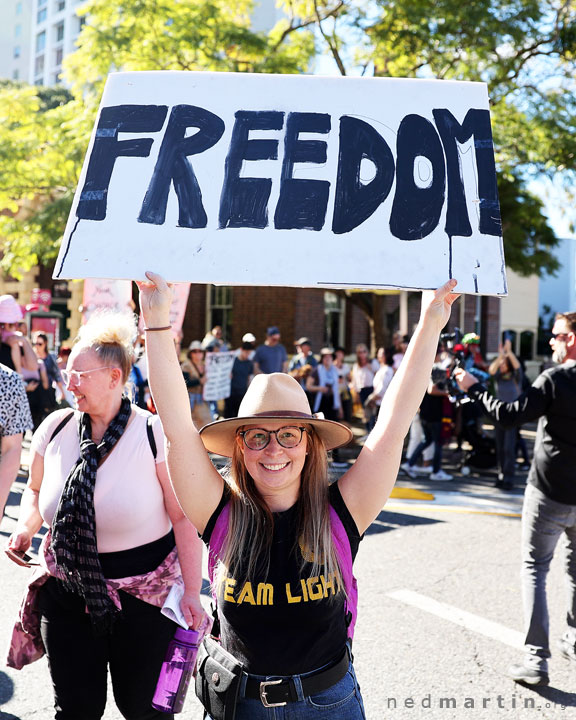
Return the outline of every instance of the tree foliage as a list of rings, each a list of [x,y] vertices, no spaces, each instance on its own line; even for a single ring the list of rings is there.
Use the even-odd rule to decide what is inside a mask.
[[[0,208],[0,236],[4,236],[2,265],[13,273],[54,257],[64,226],[106,75],[113,70],[201,70],[306,73],[316,51],[331,56],[339,73],[486,81],[489,85],[507,261],[520,274],[556,269],[552,250],[556,241],[543,213],[542,202],[526,190],[528,180],[541,174],[575,180],[576,134],[573,130],[576,111],[576,0],[479,0],[465,4],[452,0],[281,0],[285,16],[270,33],[253,32],[250,25],[251,0],[91,0],[78,11],[87,17],[75,52],[65,60],[65,76],[72,93],[8,84],[0,88]]]
[[[280,28],[268,34],[253,32],[250,27],[251,0],[158,0],[90,0],[78,12],[87,18],[78,40],[78,49],[65,60],[65,78],[72,92],[59,88],[46,89],[11,83],[0,86],[0,206],[4,211],[0,218],[3,269],[17,276],[39,262],[48,263],[55,258],[64,229],[106,76],[115,70],[199,70],[304,73],[314,50],[314,38],[312,32],[284,33]]]
[[[433,78],[487,82],[489,88],[507,262],[517,273],[552,272],[558,267],[552,250],[558,242],[545,220],[542,201],[527,191],[527,183],[539,175],[562,175],[566,187],[574,184],[576,169],[576,4],[573,0],[480,0],[463,4],[455,0],[376,0],[370,4],[357,0],[345,0],[336,13],[319,22],[328,27],[320,36],[325,53],[331,56],[343,74],[360,73],[371,67],[376,76]],[[352,45],[342,42],[347,37],[353,38]],[[310,12],[315,2],[304,3]]]

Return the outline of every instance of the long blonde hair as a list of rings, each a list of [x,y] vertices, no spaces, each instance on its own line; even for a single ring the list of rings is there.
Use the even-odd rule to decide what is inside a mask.
[[[257,572],[263,574],[264,579],[268,575],[274,524],[273,515],[258,491],[252,478],[248,473],[239,447],[235,445],[230,465],[225,479],[231,489],[229,524],[214,576],[214,585],[216,589],[226,577],[234,577],[243,568],[246,573],[246,580],[253,580]],[[297,529],[295,541],[301,548],[301,569],[307,562],[311,563],[310,577],[317,576],[322,572],[328,577],[335,573],[338,586],[343,588],[342,575],[331,532],[327,452],[323,442],[312,427],[308,427],[307,456],[302,470],[300,491],[297,503]]]

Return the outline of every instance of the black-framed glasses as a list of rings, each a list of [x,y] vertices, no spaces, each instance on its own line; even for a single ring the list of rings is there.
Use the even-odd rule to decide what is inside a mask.
[[[561,340],[568,337],[569,335],[569,333],[552,333],[551,336],[553,340],[561,339]]]
[[[271,435],[275,435],[278,443],[281,447],[289,449],[297,447],[300,443],[304,432],[307,428],[295,426],[286,426],[274,431],[272,431],[261,428],[251,428],[247,430],[241,431],[238,434],[242,436],[244,443],[249,449],[257,451],[262,450],[269,444]]]

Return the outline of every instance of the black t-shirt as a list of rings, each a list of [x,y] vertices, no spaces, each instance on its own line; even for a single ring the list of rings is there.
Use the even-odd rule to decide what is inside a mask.
[[[250,582],[241,577],[227,578],[219,588],[218,609],[223,647],[244,663],[249,673],[264,675],[285,675],[298,674],[313,670],[339,658],[343,653],[347,637],[347,630],[344,607],[345,593],[334,580],[321,572],[318,577],[310,577],[311,563],[306,563],[300,571],[301,549],[295,542],[297,505],[283,512],[274,513],[274,529],[268,577],[256,577]],[[335,482],[330,488],[330,502],[340,518],[350,541],[352,558],[356,555],[361,537]],[[202,540],[208,544],[217,518],[228,500],[228,493],[226,489],[222,500],[206,527]]]
[[[8,367],[13,370],[15,369],[14,364],[12,359],[11,348],[8,344],[0,342],[0,363]]]
[[[240,358],[236,357],[233,364],[231,376],[231,396],[243,395],[246,391],[249,377],[254,373],[254,366],[252,360],[241,360]]]
[[[576,485],[575,478],[576,456],[576,362],[571,360],[541,373],[530,387],[513,402],[504,402],[492,397],[484,387],[478,383],[469,388],[468,394],[474,399],[480,401],[489,415],[504,427],[513,427],[538,419],[538,426],[534,449],[534,457],[528,477],[528,482],[534,485],[553,501],[569,505],[576,505]]]
[[[428,391],[424,396],[420,408],[420,415],[422,419],[428,422],[441,422],[443,417],[444,396],[431,395]]]

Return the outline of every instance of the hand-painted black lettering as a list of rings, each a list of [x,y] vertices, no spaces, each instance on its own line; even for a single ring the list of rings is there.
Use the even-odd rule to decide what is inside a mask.
[[[396,186],[390,221],[390,228],[393,235],[401,240],[415,240],[424,238],[432,232],[438,225],[445,198],[445,162],[441,143],[434,125],[426,119],[416,114],[411,114],[404,117],[399,127],[397,139],[397,161]],[[426,159],[431,163],[432,177],[431,182],[424,187],[417,184],[414,176],[416,163],[419,156]]]
[[[446,109],[436,109],[433,113],[444,147],[448,169],[448,206],[446,232],[451,237],[455,235],[471,235],[471,230],[467,233],[460,232],[464,221],[469,224],[462,179],[460,161],[456,141],[463,143],[473,136],[478,180],[478,189],[480,212],[479,231],[484,234],[501,236],[502,232],[500,213],[489,111],[480,109],[469,109],[462,124],[458,123],[451,112]]]
[[[450,111],[445,109],[434,109],[433,115],[443,144],[447,166],[447,209],[445,231],[450,238],[457,236],[467,237],[473,235],[469,219],[462,171],[461,158],[457,143],[464,143],[474,134],[469,112],[461,126]]]
[[[207,224],[207,218],[202,202],[202,193],[191,163],[186,158],[201,153],[215,145],[221,137],[225,129],[224,121],[213,113],[205,109],[189,105],[177,105],[172,109],[152,177],[137,221],[160,225],[164,223],[170,187],[173,182],[178,201],[179,215],[178,223],[179,227],[204,228]],[[186,138],[187,128],[198,128],[198,132]]]
[[[478,179],[478,185],[480,208],[480,219],[479,228],[482,233],[500,236],[502,232],[498,200],[492,138],[489,114],[488,110],[472,109],[468,111],[461,125],[448,109],[434,109],[433,114],[444,148],[447,164],[447,179],[448,191],[446,225],[445,230],[450,237],[472,235],[465,195],[460,158],[457,143],[464,143],[473,136]]]
[[[331,127],[330,115],[322,113],[309,113],[293,112],[288,115],[286,123],[285,144],[279,199],[276,207],[274,223],[276,229],[305,229],[318,231],[323,228],[327,209],[330,185],[328,181],[305,179],[296,179],[292,177],[295,163],[310,163],[325,164],[327,156],[327,142],[318,140],[300,140],[299,134],[305,132],[329,134]]]
[[[395,168],[392,152],[383,137],[369,124],[357,118],[342,115],[340,119],[340,133],[338,166],[332,231],[337,234],[349,232],[358,226],[374,213],[377,208],[387,197],[393,184]],[[376,169],[376,174],[370,182],[365,184],[360,181],[361,165],[364,159],[371,161]]]
[[[249,139],[249,131],[254,130],[281,130],[284,122],[284,113],[279,111],[238,111],[235,115],[235,123],[228,153],[225,163],[225,176],[220,200],[219,221],[220,228],[237,228],[246,227],[263,229],[268,225],[268,205],[272,184],[271,178],[241,178],[240,174],[244,160],[254,161],[271,159],[276,160],[278,156],[278,141],[274,139]]]
[[[152,138],[138,138],[118,141],[118,132],[137,133],[160,131],[165,121],[168,107],[164,106],[148,105],[121,105],[102,108],[99,118],[84,184],[76,211],[77,218],[102,221],[106,218],[108,188],[116,159],[121,156],[130,157],[148,157],[153,142]]]

